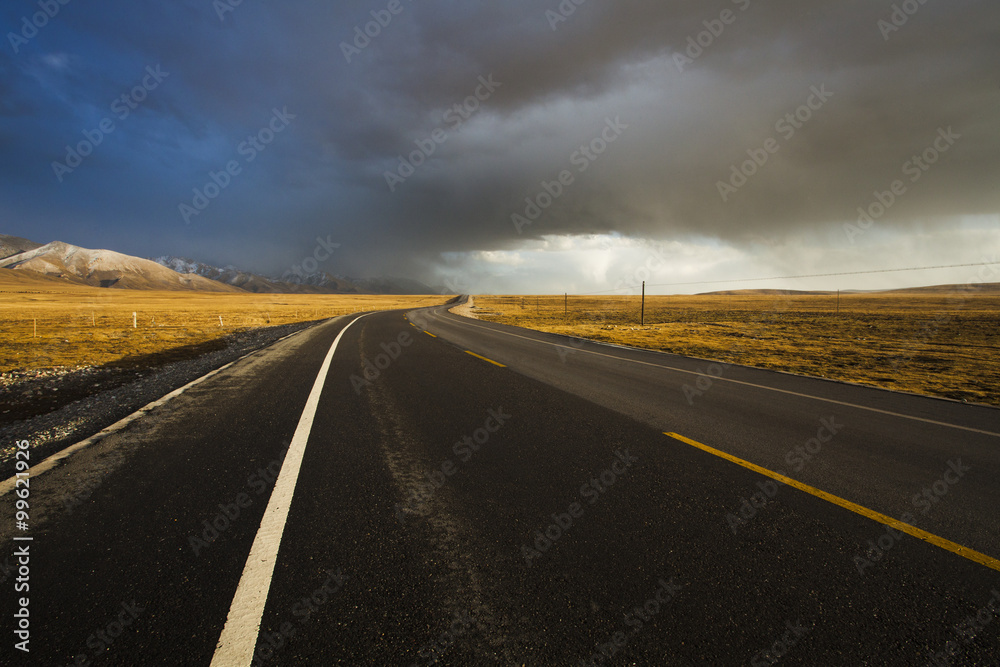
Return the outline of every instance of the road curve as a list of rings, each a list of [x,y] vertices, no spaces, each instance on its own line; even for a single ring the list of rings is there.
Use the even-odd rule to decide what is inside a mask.
[[[256,588],[264,603],[248,664],[550,665],[721,664],[995,664],[1000,651],[1000,571],[689,444],[693,442],[891,518],[911,514],[918,529],[989,557],[1000,557],[996,526],[998,414],[995,410],[750,369],[589,343],[463,319],[434,308],[332,320],[245,358],[31,481],[30,565],[31,654],[4,646],[11,664],[211,664],[255,542],[274,538],[280,544],[269,579]],[[282,476],[294,481],[279,534],[260,538],[263,518]],[[16,607],[13,528],[0,531],[4,609]],[[307,420],[308,430],[294,478],[285,453]],[[312,418],[303,415],[316,386],[320,389]],[[0,498],[7,516],[14,516],[13,493]],[[5,637],[15,637],[13,614],[5,614]]]

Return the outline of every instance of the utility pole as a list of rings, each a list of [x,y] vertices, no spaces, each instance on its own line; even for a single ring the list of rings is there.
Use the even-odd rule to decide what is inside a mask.
[[[640,325],[644,327],[644,311],[645,289],[645,281],[642,281],[642,290],[641,313],[641,318]]]
[[[840,291],[838,288],[837,295],[837,314],[839,317],[840,305]]]
[[[568,315],[568,293],[564,293],[564,315]]]

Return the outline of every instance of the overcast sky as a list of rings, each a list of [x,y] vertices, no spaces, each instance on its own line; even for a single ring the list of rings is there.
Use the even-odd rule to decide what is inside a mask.
[[[168,254],[279,275],[324,245],[340,244],[319,267],[340,276],[408,276],[463,292],[593,292],[632,289],[644,278],[664,294],[741,287],[846,288],[965,282],[978,276],[975,268],[804,280],[683,286],[678,283],[1000,260],[1000,4],[994,0],[734,1],[525,2],[257,0],[103,1],[5,0],[0,11],[0,232],[148,256]]]

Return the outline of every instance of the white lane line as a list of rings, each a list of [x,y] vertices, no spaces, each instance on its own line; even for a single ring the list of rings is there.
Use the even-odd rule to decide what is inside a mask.
[[[280,338],[265,347],[254,350],[202,376],[148,404],[95,434],[79,442],[69,446],[51,455],[27,471],[29,479],[35,477],[53,468],[61,461],[84,449],[93,445],[161,406],[195,386],[213,377],[249,357],[293,336],[298,335],[313,328],[309,327]],[[0,483],[0,498],[15,489],[17,481],[16,475]]]
[[[202,376],[150,403],[94,435],[86,439],[68,447],[48,457],[28,470],[28,476],[33,478],[53,468],[62,460],[118,431],[158,407],[195,386],[224,371],[245,357],[240,358]],[[5,495],[15,488],[17,479],[16,475],[0,483],[0,496]]]
[[[334,354],[343,335],[362,315],[346,325],[336,337],[320,369],[304,408],[290,444],[250,552],[215,652],[210,667],[247,667],[252,664],[255,647],[283,532],[304,454],[322,391]]]
[[[809,399],[904,419],[996,437],[1000,437],[1000,433],[934,420],[821,397],[723,377],[712,377],[713,382],[726,382]],[[692,375],[711,377],[707,374],[655,363],[646,362],[575,347],[576,351],[626,362],[654,367]],[[563,347],[567,346],[495,329],[458,320],[447,319],[446,321],[526,340],[539,344]],[[628,348],[621,346],[626,349],[634,349],[644,352],[653,352],[639,348]],[[599,344],[599,341],[587,341]]]

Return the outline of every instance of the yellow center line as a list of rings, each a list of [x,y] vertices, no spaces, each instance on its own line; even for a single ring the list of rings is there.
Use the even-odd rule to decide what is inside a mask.
[[[911,525],[798,481],[675,433],[665,432],[667,436],[766,476],[870,519],[954,553],[967,559],[1000,572],[1000,560],[961,545]]]
[[[436,338],[437,336],[425,330],[424,333],[432,337],[434,337]]]
[[[506,367],[505,365],[482,356],[473,352],[466,350],[466,353],[471,355],[475,357],[502,368]]]
[[[697,376],[710,377],[715,382],[725,382],[799,397],[909,420],[972,432],[1000,438],[1000,432],[989,431],[880,409],[868,406],[826,398],[818,396],[725,377],[711,377],[707,373],[680,368],[662,363],[653,363],[578,347],[574,347],[575,351],[595,356]],[[460,316],[453,318],[445,318],[445,321],[462,326],[481,329],[497,334],[526,340],[537,344],[550,345],[565,349],[571,345],[570,340],[565,344],[561,344],[461,321]],[[618,345],[614,347],[647,352],[657,351]],[[586,340],[601,345],[601,341],[578,338],[575,340]],[[713,361],[711,360],[686,357],[700,361]]]

